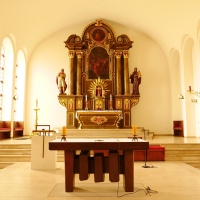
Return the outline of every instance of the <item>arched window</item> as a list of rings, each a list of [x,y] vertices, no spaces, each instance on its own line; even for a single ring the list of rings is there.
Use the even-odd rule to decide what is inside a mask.
[[[3,81],[2,100],[2,121],[11,121],[11,117],[12,109],[11,111],[12,105],[12,95],[13,73],[13,69],[14,53],[12,44],[9,38],[5,38],[3,41],[4,52],[4,72]]]
[[[16,67],[15,80],[14,97],[15,102],[14,103],[14,120],[17,121],[23,121],[24,119],[24,99],[25,81],[25,72],[26,68],[25,57],[23,51],[20,50],[18,53],[17,58]]]
[[[1,47],[1,52],[0,67],[0,120],[2,120],[2,105],[3,91],[3,87],[4,73],[5,57],[5,52],[3,44]]]
[[[17,121],[17,115],[19,111],[18,106],[18,105],[17,101],[19,97],[18,92],[18,61],[16,61],[16,66],[15,71],[16,69],[15,74],[15,82],[14,91],[14,95],[13,99],[15,100],[14,103],[14,121]]]

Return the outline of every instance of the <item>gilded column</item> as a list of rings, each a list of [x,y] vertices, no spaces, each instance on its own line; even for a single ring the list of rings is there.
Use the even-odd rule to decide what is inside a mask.
[[[77,78],[76,82],[77,88],[76,88],[77,90],[76,91],[77,95],[81,95],[82,91],[81,93],[82,78],[81,73],[82,75],[82,52],[78,52],[76,53],[77,57]]]
[[[69,91],[68,89],[69,95],[73,95],[74,93],[74,60],[75,52],[73,51],[69,51],[69,55],[68,53],[70,61],[70,69],[69,84]]]
[[[122,52],[116,52],[116,91],[117,95],[121,95],[122,94],[122,90],[121,75],[121,56]]]
[[[129,95],[130,93],[129,78],[129,68],[128,63],[129,53],[128,51],[123,53],[124,59],[124,91],[125,95]]]

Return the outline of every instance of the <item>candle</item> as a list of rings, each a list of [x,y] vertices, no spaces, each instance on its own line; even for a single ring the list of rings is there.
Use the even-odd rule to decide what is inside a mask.
[[[87,101],[87,95],[85,95],[85,101]]]
[[[133,130],[133,135],[136,136],[137,129],[136,131],[137,127],[135,125],[131,128],[133,128],[132,132]]]
[[[112,95],[110,93],[110,101],[112,101]]]
[[[66,126],[63,126],[62,131],[62,135],[65,136],[66,136]]]
[[[189,86],[189,91],[191,91],[191,86]]]
[[[36,98],[36,107],[38,107],[38,98]]]

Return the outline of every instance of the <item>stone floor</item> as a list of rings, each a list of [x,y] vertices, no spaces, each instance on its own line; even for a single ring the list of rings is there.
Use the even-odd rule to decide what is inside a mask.
[[[19,162],[0,170],[0,200],[69,200],[114,200],[120,198],[126,200],[132,199],[139,200],[149,199],[156,200],[195,200],[200,199],[200,170],[199,170],[181,162],[173,162],[163,161],[157,162],[149,162],[146,164],[153,167],[149,168],[143,168],[145,162],[135,162],[134,177],[135,184],[134,193],[125,193],[123,189],[123,178],[121,175],[119,183],[110,183],[106,174],[105,182],[99,183],[94,183],[94,178],[91,174],[89,179],[85,181],[80,181],[77,174],[75,178],[75,189],[73,193],[66,193],[64,190],[64,162],[58,162],[56,170],[31,170],[31,163],[27,162]],[[175,143],[200,143],[200,138],[189,138],[168,136],[160,136],[150,140],[150,144]],[[0,141],[0,144],[24,144],[31,143],[31,139],[26,139],[20,140],[12,139],[10,140],[4,140]],[[150,190],[146,190],[149,186]]]

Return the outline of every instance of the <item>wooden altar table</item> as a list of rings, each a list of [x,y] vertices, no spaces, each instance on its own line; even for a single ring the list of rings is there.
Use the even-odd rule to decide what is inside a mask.
[[[87,180],[89,175],[90,174],[94,174],[95,182],[104,182],[104,173],[109,173],[109,178],[111,182],[119,182],[119,174],[123,174],[124,178],[123,186],[126,192],[134,192],[134,150],[148,150],[149,146],[149,142],[141,139],[134,140],[127,138],[114,138],[110,139],[106,138],[95,139],[91,138],[80,138],[78,139],[68,138],[64,141],[61,141],[61,139],[57,139],[49,142],[49,150],[64,150],[65,170],[65,192],[73,192],[74,186],[75,186],[74,179],[74,174],[79,174],[79,180]],[[109,156],[104,156],[103,153],[95,153],[94,156],[90,156],[90,150],[109,150]],[[80,155],[76,155],[76,150],[81,150]]]

